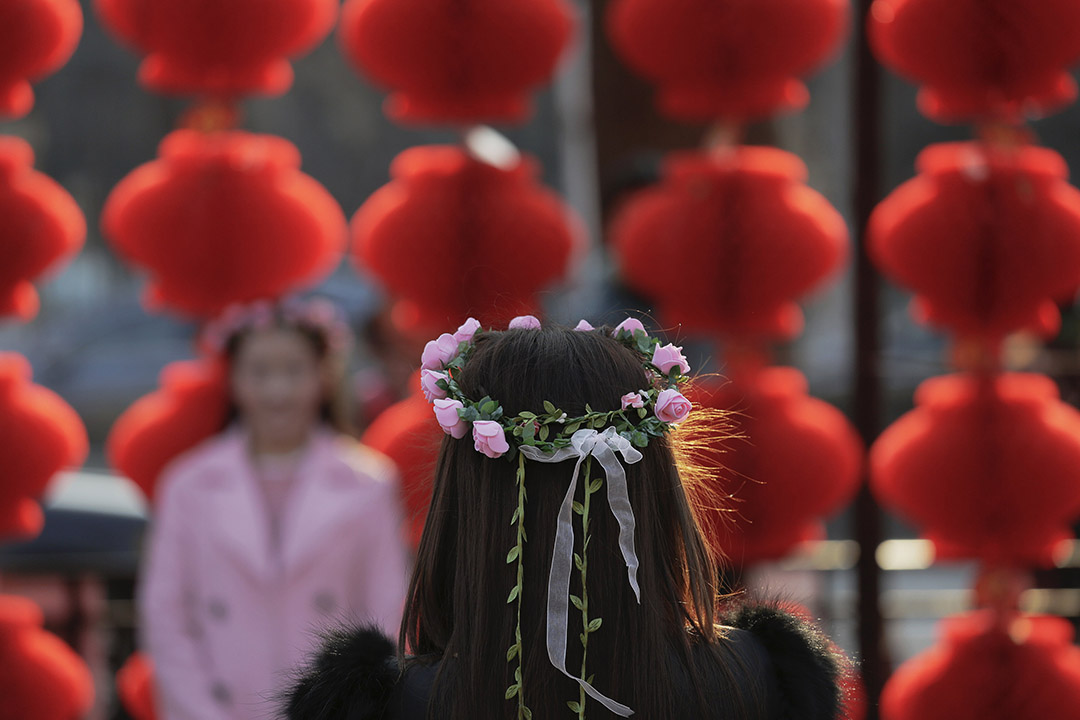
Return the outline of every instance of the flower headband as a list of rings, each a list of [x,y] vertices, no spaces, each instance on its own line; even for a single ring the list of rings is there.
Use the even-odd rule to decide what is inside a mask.
[[[223,353],[231,338],[241,332],[271,328],[279,320],[288,325],[315,331],[323,336],[331,353],[343,352],[349,345],[350,329],[340,310],[330,301],[319,298],[305,300],[290,298],[279,303],[263,300],[244,305],[238,304],[230,305],[204,329],[201,340],[204,346],[219,354]]]
[[[515,416],[506,415],[498,400],[486,396],[476,401],[465,396],[456,380],[468,361],[480,323],[471,317],[454,334],[446,333],[426,345],[422,358],[421,385],[444,432],[459,440],[471,432],[475,450],[491,458],[517,459],[518,502],[510,523],[516,527],[516,542],[507,555],[506,564],[517,563],[515,584],[508,595],[507,604],[517,602],[517,622],[513,644],[507,649],[507,662],[517,661],[513,683],[506,689],[506,700],[518,699],[518,720],[530,720],[532,713],[525,703],[522,673],[522,643],[520,627],[520,600],[523,584],[523,548],[525,541],[525,460],[548,463],[577,460],[571,482],[560,508],[547,594],[547,648],[550,661],[560,672],[579,683],[579,699],[567,702],[570,709],[584,719],[586,694],[624,718],[634,711],[595,690],[586,671],[588,637],[600,629],[603,618],[589,616],[586,582],[590,500],[604,485],[604,478],[590,476],[594,457],[603,469],[608,485],[608,504],[619,525],[619,543],[631,587],[640,604],[640,590],[637,580],[638,560],[634,544],[635,520],[629,499],[623,462],[633,464],[643,459],[638,449],[647,446],[651,438],[663,436],[688,416],[692,405],[677,389],[690,369],[680,348],[649,336],[640,321],[629,317],[614,329],[613,336],[640,356],[646,372],[647,387],[624,394],[618,410],[598,411],[585,404],[585,414],[573,418],[546,400],[542,412],[521,411]],[[569,604],[581,611],[583,656],[580,676],[571,675],[566,668]],[[509,330],[540,330],[540,322],[534,316],[522,316],[510,321]],[[581,519],[583,542],[580,554],[574,551],[573,517],[576,513]],[[581,577],[581,596],[570,594],[570,579],[575,566]],[[583,463],[585,467],[583,504],[574,500]],[[588,332],[596,330],[583,319],[574,330]]]

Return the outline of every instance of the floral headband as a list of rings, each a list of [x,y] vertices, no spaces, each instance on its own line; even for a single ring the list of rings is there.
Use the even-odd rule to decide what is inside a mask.
[[[638,560],[634,544],[635,520],[629,499],[623,462],[633,464],[643,459],[638,449],[647,446],[651,438],[662,437],[688,416],[692,405],[677,389],[691,369],[680,348],[649,336],[640,321],[629,317],[615,328],[613,336],[640,356],[647,375],[646,388],[625,393],[618,410],[598,411],[586,404],[584,415],[572,417],[546,400],[542,412],[521,411],[515,416],[506,415],[498,400],[486,396],[476,401],[465,396],[456,380],[468,361],[480,323],[471,317],[454,334],[446,333],[426,345],[422,358],[421,385],[444,432],[459,440],[471,432],[475,450],[491,458],[517,459],[518,502],[510,523],[516,527],[516,542],[507,555],[506,564],[517,563],[515,584],[508,595],[507,604],[517,602],[517,622],[513,644],[507,649],[507,662],[516,663],[514,682],[506,689],[506,700],[517,699],[519,720],[529,720],[532,714],[525,702],[522,673],[522,641],[520,627],[520,600],[523,584],[523,548],[525,541],[525,459],[546,463],[577,460],[571,482],[560,509],[547,594],[547,648],[550,661],[560,672],[579,683],[580,695],[567,706],[581,718],[585,717],[586,694],[622,718],[633,714],[632,710],[595,690],[586,671],[588,637],[602,626],[601,617],[590,617],[586,587],[590,500],[604,485],[604,478],[590,476],[594,457],[602,467],[608,483],[608,504],[619,525],[619,542],[631,588],[640,604],[640,590],[637,580]],[[581,611],[583,656],[580,676],[571,675],[566,668],[569,604]],[[540,322],[534,316],[522,316],[510,321],[509,330],[540,330]],[[583,539],[581,554],[574,551],[573,517],[580,516]],[[581,578],[581,596],[570,594],[571,573],[576,566]],[[573,500],[584,463],[584,503]],[[588,332],[596,330],[583,319],[574,330]]]
[[[239,333],[251,330],[267,329],[274,326],[279,320],[288,325],[315,331],[323,336],[331,353],[340,353],[349,347],[350,327],[338,307],[328,300],[317,298],[305,300],[290,298],[277,303],[264,300],[244,305],[238,304],[231,305],[205,327],[201,339],[202,344],[211,351],[222,355],[231,338]]]

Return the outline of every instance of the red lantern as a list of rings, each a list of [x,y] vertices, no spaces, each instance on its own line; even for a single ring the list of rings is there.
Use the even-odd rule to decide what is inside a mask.
[[[1069,536],[1070,523],[1080,517],[1080,412],[1060,401],[1053,381],[1039,374],[1008,374],[986,377],[952,375],[926,380],[915,393],[916,408],[900,418],[879,437],[870,452],[872,487],[881,502],[915,523],[926,537],[933,540],[941,557],[977,557],[993,565],[1015,563],[1049,563],[1055,543]]]
[[[145,655],[137,652],[131,655],[116,674],[116,686],[118,696],[125,711],[135,720],[157,720],[152,661]]]
[[[37,314],[39,301],[31,281],[76,253],[82,247],[86,232],[85,220],[74,200],[62,187],[46,175],[33,170],[33,152],[27,143],[18,138],[0,137],[0,225],[0,316],[13,315],[27,321]]]
[[[75,0],[6,0],[0,3],[0,117],[20,117],[28,113],[33,104],[34,96],[29,82],[48,75],[66,63],[75,49],[82,31],[83,18],[79,2]]]
[[[658,86],[660,111],[677,119],[690,120],[740,119],[768,116],[779,110],[802,108],[808,100],[808,92],[798,78],[812,71],[837,50],[847,30],[850,9],[846,0],[618,0],[611,4],[607,20],[609,36],[616,50],[632,68]]]
[[[1080,192],[1065,182],[1068,170],[1062,158],[1052,150],[1031,146],[992,149],[976,143],[952,143],[929,146],[918,158],[919,175],[898,188],[876,208],[868,226],[869,248],[875,262],[885,274],[916,293],[915,311],[922,319],[963,335],[976,335],[993,339],[1024,328],[1052,335],[1060,325],[1055,301],[1070,301],[1080,287]]]
[[[573,29],[573,9],[566,0],[470,0],[466,5],[456,0],[348,0],[343,8],[341,38],[347,57],[374,81],[394,91],[387,104],[387,113],[398,121],[455,124],[523,121],[530,112],[528,94],[548,81]]]
[[[881,697],[882,720],[1014,720],[1018,718],[1043,718],[1049,720],[1074,720],[1080,705],[1080,649],[1072,645],[1073,630],[1069,622],[1059,617],[1027,615],[1018,616],[1004,624],[996,622],[992,612],[983,611],[948,618],[942,622],[942,643],[902,665],[889,680]]]
[[[709,541],[736,565],[747,565],[784,556],[800,541],[823,537],[821,519],[846,505],[858,490],[862,451],[861,441],[842,413],[827,403],[807,395],[808,388],[804,376],[792,367],[768,367],[721,385],[698,384],[693,399],[704,406],[734,412],[730,419],[738,436],[721,441],[719,461],[724,469],[724,496],[733,496],[728,519],[714,513],[705,517],[704,528]]]
[[[151,305],[165,305],[188,314],[209,317],[231,304],[277,297],[318,281],[338,265],[346,236],[344,215],[334,199],[317,181],[299,171],[300,155],[294,146],[282,138],[236,131],[205,134],[190,130],[178,130],[168,135],[162,143],[158,159],[136,169],[114,188],[103,209],[102,229],[117,252],[131,262],[147,270],[151,276],[148,300]]]
[[[398,468],[406,517],[408,538],[414,549],[418,546],[425,524],[432,496],[435,464],[444,434],[436,420],[429,402],[418,392],[390,407],[378,416],[362,436],[362,442],[388,456]]]
[[[844,706],[843,713],[838,720],[865,720],[868,713],[868,704],[866,688],[860,672],[851,666],[841,677],[839,684],[844,697]]]
[[[334,25],[338,0],[132,0],[95,0],[95,6],[104,24],[146,57],[139,70],[140,83],[159,92],[230,97],[252,93],[276,95],[285,92],[292,83],[293,73],[287,59],[302,54],[320,42]]]
[[[111,429],[107,443],[107,452],[110,463],[120,473],[134,481],[152,501],[159,475],[170,461],[223,429],[227,421],[229,396],[224,364],[208,359],[171,363],[161,373],[161,388],[139,399],[121,415]]]
[[[767,147],[739,147],[716,153],[675,153],[667,162],[663,182],[632,197],[613,221],[611,233],[622,274],[629,285],[657,302],[664,324],[682,324],[687,331],[787,337],[798,334],[803,320],[795,301],[840,268],[847,256],[847,231],[841,215],[820,195],[805,185],[806,168],[796,155]]]
[[[880,61],[922,86],[919,97],[920,111],[941,122],[994,118],[1018,122],[1026,115],[1045,114],[1075,100],[1076,86],[1067,69],[1080,59],[1080,6],[1071,0],[1042,0],[1037,3],[1018,3],[1013,0],[876,0],[867,19],[871,43]]]
[[[0,537],[32,537],[41,531],[43,516],[36,499],[42,495],[53,476],[64,468],[80,465],[88,453],[88,442],[85,428],[75,411],[53,392],[31,382],[31,367],[24,357],[13,353],[0,353],[0,455],[3,459],[3,472],[0,476]]]
[[[400,328],[416,332],[434,332],[457,325],[472,314],[485,325],[498,326],[519,314],[539,314],[538,292],[564,276],[584,230],[557,196],[536,184],[537,164],[527,157],[504,169],[477,159],[458,147],[431,146],[407,149],[391,165],[392,182],[373,193],[352,219],[355,261],[375,274],[395,300],[394,321]]]
[[[41,610],[26,598],[0,594],[0,704],[5,720],[78,720],[86,715],[93,702],[93,679],[84,662],[60,639],[42,629],[43,621]]]

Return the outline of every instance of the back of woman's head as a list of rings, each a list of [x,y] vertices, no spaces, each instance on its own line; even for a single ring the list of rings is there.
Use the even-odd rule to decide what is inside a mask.
[[[592,498],[587,532],[583,532],[581,506],[573,513],[576,561],[569,590],[575,598],[569,615],[567,669],[577,676],[582,666],[584,614],[596,627],[588,634],[586,669],[598,691],[633,708],[639,718],[671,718],[686,699],[677,697],[681,683],[664,681],[669,668],[686,668],[692,675],[691,641],[714,639],[715,565],[704,544],[676,466],[669,434],[650,438],[638,463],[623,462],[634,519],[640,603],[632,591],[619,542],[619,524],[607,506],[608,479]],[[433,500],[421,544],[402,629],[403,652],[444,657],[434,691],[440,718],[516,718],[517,699],[504,699],[519,660],[506,657],[515,640],[518,606],[506,599],[517,582],[517,562],[510,553],[517,543],[518,461],[488,457],[474,449],[473,438],[445,439],[437,464]],[[646,388],[651,381],[640,355],[604,329],[586,332],[547,327],[541,329],[478,333],[466,363],[454,377],[464,396],[475,401],[487,396],[498,401],[508,417],[524,411],[544,414],[546,400],[572,418],[593,411],[619,410],[623,395]],[[547,592],[559,509],[573,474],[575,459],[554,463],[524,461],[526,494],[520,608],[522,685],[525,702],[536,719],[567,716],[567,701],[579,701],[579,686],[559,673],[549,661],[546,644]],[[582,477],[575,499],[584,504],[588,482]],[[606,711],[590,699],[590,716],[607,717]],[[591,475],[592,481],[605,476],[598,463],[591,462]],[[582,567],[588,578],[582,591]]]

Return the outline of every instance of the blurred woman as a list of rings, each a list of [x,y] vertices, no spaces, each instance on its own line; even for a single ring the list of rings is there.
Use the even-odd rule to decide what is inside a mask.
[[[176,460],[162,476],[138,596],[143,644],[154,662],[159,708],[163,720],[245,720],[270,716],[270,703],[286,672],[313,646],[318,630],[346,618],[373,623],[396,636],[408,579],[396,476],[390,461],[347,436],[335,401],[345,366],[348,330],[332,306],[315,302],[281,305],[259,304],[228,312],[206,335],[227,364],[232,405],[229,422],[222,432]]]

